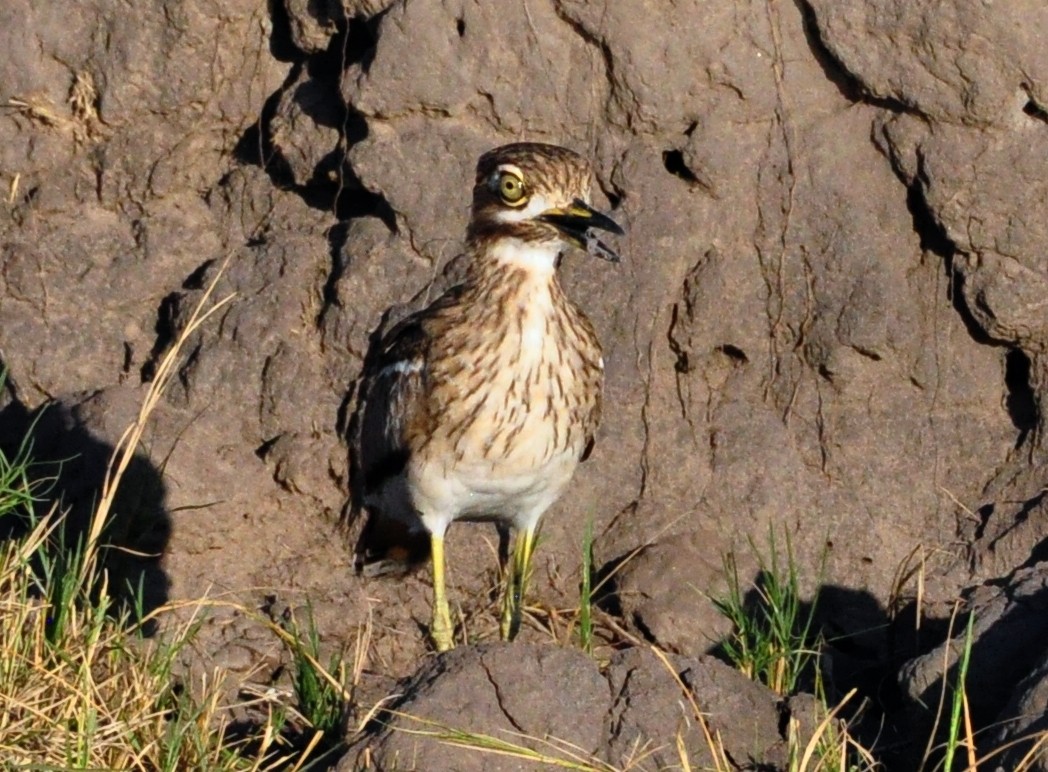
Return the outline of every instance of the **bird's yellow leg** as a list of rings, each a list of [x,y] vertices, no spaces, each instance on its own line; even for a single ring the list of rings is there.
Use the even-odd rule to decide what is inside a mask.
[[[513,599],[515,591],[515,574],[516,552],[523,536],[518,532],[514,531],[513,537],[514,555],[507,555],[502,565],[502,589],[500,627],[500,636],[502,640],[510,640],[510,632],[513,610]]]
[[[453,649],[453,633],[445,586],[445,568],[443,536],[431,535],[431,551],[433,567],[433,584],[434,592],[432,621],[430,631],[431,637],[437,650],[441,652]]]
[[[501,639],[509,641],[515,638],[519,630],[524,599],[531,569],[530,565],[536,539],[535,528],[530,528],[525,531],[517,533],[514,545],[514,553],[508,567],[500,627]]]

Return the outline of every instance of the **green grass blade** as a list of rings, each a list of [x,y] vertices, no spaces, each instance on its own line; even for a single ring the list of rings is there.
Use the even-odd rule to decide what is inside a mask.
[[[592,586],[593,546],[593,520],[588,518],[584,532],[583,539],[580,597],[579,624],[579,645],[589,656],[593,654]]]

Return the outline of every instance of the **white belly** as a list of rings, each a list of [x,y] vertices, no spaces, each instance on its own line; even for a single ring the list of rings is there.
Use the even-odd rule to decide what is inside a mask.
[[[563,452],[555,455],[542,465],[526,470],[518,471],[499,464],[462,462],[448,465],[441,463],[422,463],[410,466],[409,473],[415,506],[427,528],[435,534],[442,534],[451,521],[458,519],[504,521],[520,529],[531,528],[568,485],[578,463],[576,452]]]

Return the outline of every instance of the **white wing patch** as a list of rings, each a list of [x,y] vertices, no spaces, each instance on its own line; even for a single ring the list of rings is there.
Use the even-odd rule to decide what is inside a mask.
[[[422,368],[422,361],[418,359],[403,359],[385,366],[378,372],[378,377],[382,377],[391,374],[404,375],[419,372]]]

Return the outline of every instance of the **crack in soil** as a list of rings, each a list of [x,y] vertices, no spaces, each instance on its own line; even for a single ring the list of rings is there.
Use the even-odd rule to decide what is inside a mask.
[[[483,657],[480,657],[480,663],[490,684],[493,688],[498,705],[503,714],[516,731],[524,735],[528,734],[522,725],[516,720],[505,706],[500,688]]]
[[[623,717],[630,707],[630,701],[628,695],[629,684],[637,668],[635,667],[629,669],[626,673],[618,693],[614,696],[608,709],[606,719],[609,731],[609,738],[616,738],[621,736]]]

